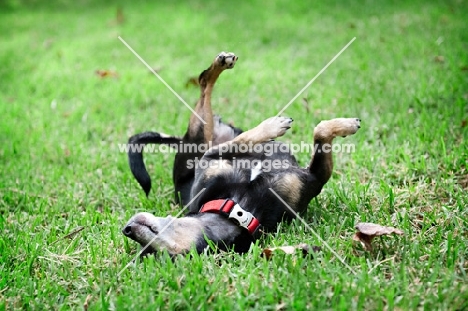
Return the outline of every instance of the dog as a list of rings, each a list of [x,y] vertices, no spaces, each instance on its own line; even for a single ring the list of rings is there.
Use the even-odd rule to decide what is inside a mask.
[[[267,119],[252,129],[245,131],[222,122],[218,116],[212,116],[211,95],[216,81],[224,70],[233,68],[238,58],[232,53],[221,52],[214,60],[210,67],[202,72],[199,77],[201,95],[191,116],[186,134],[182,137],[173,136],[152,132],[137,134],[129,139],[129,144],[165,144],[179,149],[175,157],[173,178],[177,202],[187,206],[189,212],[181,218],[155,216],[147,212],[136,213],[121,230],[125,236],[139,243],[143,248],[142,255],[166,250],[170,255],[184,254],[194,249],[200,254],[212,245],[221,251],[247,252],[252,244],[262,233],[274,230],[280,221],[293,219],[295,215],[305,212],[310,201],[319,194],[331,176],[333,168],[331,145],[335,137],[353,135],[359,130],[361,120],[357,118],[338,118],[320,122],[314,129],[314,153],[308,167],[300,168],[287,145],[274,140],[285,134],[294,120],[286,117],[274,117]],[[151,188],[151,181],[143,161],[143,153],[130,151],[128,155],[131,171],[147,195]],[[185,152],[180,148],[190,144],[200,145],[209,144],[207,150],[192,150]],[[269,163],[267,171],[265,163]]]

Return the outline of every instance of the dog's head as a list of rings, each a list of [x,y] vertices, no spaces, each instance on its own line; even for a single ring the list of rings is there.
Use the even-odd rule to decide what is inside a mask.
[[[249,232],[226,217],[219,214],[209,212],[199,213],[191,213],[185,217],[177,218],[170,216],[162,218],[145,212],[134,215],[122,229],[123,234],[127,237],[139,243],[142,247],[141,255],[145,255],[161,251],[166,251],[171,255],[184,254],[188,252],[192,249],[196,249],[200,253],[209,246],[207,240],[211,241],[221,250],[229,250],[233,248],[235,252],[243,253],[249,249],[253,239]]]
[[[142,247],[142,254],[152,253],[159,249],[159,245],[158,241],[161,237],[159,233],[170,221],[170,217],[162,218],[156,217],[149,213],[143,212],[135,215],[129,220],[122,230],[122,233],[127,237],[139,243]]]
[[[153,253],[160,250],[166,251],[171,255],[184,253],[188,251],[191,247],[196,246],[203,228],[201,224],[197,219],[191,218],[175,218],[171,216],[163,217],[158,217],[146,212],[142,212],[133,216],[122,229],[122,233],[127,237],[139,243],[142,247],[142,254]]]

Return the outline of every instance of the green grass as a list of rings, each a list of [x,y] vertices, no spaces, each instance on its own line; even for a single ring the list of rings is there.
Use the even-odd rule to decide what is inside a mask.
[[[82,309],[88,296],[89,309],[146,310],[162,309],[257,310],[298,309],[331,310],[463,310],[468,308],[468,227],[467,223],[468,151],[468,33],[466,29],[467,1],[376,2],[296,2],[284,1],[247,3],[202,1],[96,3],[82,0],[72,5],[66,1],[44,4],[38,1],[9,0],[0,5],[0,166],[0,309]],[[215,111],[245,130],[274,115],[354,36],[356,40],[284,114],[295,118],[293,130],[283,137],[288,142],[312,141],[313,126],[323,119],[358,116],[363,120],[360,132],[339,142],[356,144],[356,153],[335,155],[335,172],[319,197],[311,202],[305,219],[357,274],[353,275],[326,247],[313,259],[295,255],[275,255],[270,262],[259,256],[263,247],[304,243],[322,245],[300,221],[281,225],[277,233],[266,236],[247,254],[192,255],[171,261],[165,254],[136,263],[117,276],[138,251],[137,245],[123,237],[119,230],[136,211],[148,211],[161,216],[176,215],[181,208],[172,204],[172,154],[147,155],[146,159],[153,182],[153,192],[147,200],[129,172],[126,155],[118,152],[117,144],[124,143],[131,134],[147,130],[184,134],[190,113],[116,37],[121,36],[152,66],[161,68],[160,74],[188,103],[196,103],[198,89],[183,86],[189,77],[197,76],[221,50],[234,51],[240,58],[236,68],[222,75],[213,97]],[[355,224],[361,220],[399,227],[407,233],[402,237],[386,237],[375,240],[375,251],[366,252],[352,241]],[[119,78],[100,79],[94,73],[101,68],[117,71]],[[121,7],[126,21],[122,24],[114,23],[117,7]],[[300,163],[307,164],[309,154],[297,154]],[[68,238],[79,227],[84,229]]]

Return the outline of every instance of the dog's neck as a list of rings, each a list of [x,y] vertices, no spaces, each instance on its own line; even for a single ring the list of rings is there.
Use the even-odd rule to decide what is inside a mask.
[[[219,214],[231,220],[236,224],[241,227],[247,230],[254,239],[256,239],[260,236],[261,232],[261,225],[258,219],[253,215],[249,212],[243,209],[240,205],[229,199],[216,199],[218,200],[207,201],[200,209],[199,213],[214,213]]]

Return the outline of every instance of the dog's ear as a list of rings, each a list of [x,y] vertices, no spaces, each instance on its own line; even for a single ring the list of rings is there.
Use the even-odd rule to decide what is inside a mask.
[[[167,145],[173,148],[178,148],[182,142],[182,138],[155,132],[146,132],[137,134],[129,138],[128,145],[128,157],[131,170],[134,176],[147,195],[148,196],[151,189],[151,179],[148,173],[143,160],[143,149],[148,144],[160,144]]]

